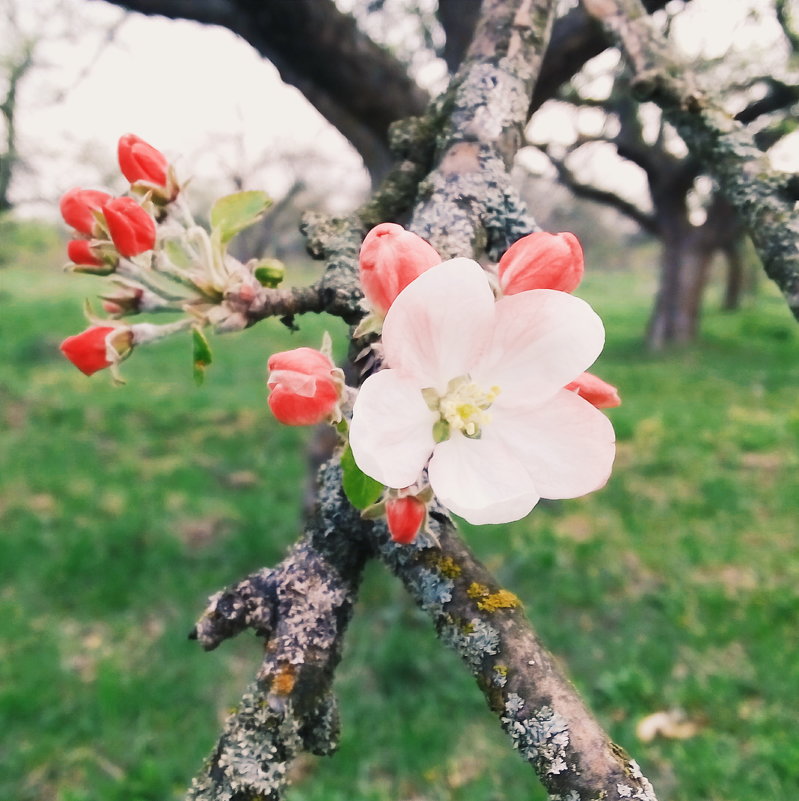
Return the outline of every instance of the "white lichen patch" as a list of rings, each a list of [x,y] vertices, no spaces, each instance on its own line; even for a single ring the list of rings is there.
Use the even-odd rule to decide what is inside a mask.
[[[577,790],[572,790],[565,794],[557,793],[548,795],[548,801],[582,801],[582,798],[580,794]]]
[[[305,576],[300,570],[287,577],[278,588],[281,617],[279,632],[279,652],[281,660],[296,665],[303,664],[309,649],[329,650],[332,646],[337,633],[334,623],[336,610],[347,601],[347,594],[340,585]]]
[[[568,724],[565,718],[558,714],[550,706],[544,706],[531,715],[524,715],[525,700],[515,693],[510,693],[507,698],[505,706],[505,713],[501,718],[501,722],[511,738],[513,745],[526,760],[534,764],[541,775],[556,775],[568,770],[567,749],[570,742]]]
[[[456,650],[475,673],[480,670],[485,657],[499,653],[499,632],[487,623],[479,618],[472,618],[464,628],[454,625],[444,626],[440,632],[440,638]]]
[[[632,796],[637,801],[657,801],[654,789],[650,782],[643,774],[638,763],[634,760],[628,761],[628,770],[631,778],[637,779],[641,786],[640,789],[636,790]]]

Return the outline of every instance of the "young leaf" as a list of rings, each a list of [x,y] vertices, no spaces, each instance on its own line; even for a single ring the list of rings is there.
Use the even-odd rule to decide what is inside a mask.
[[[213,233],[223,245],[227,244],[236,234],[258,221],[272,203],[268,195],[261,191],[244,191],[219,198],[214,204],[211,210],[210,220]]]
[[[201,385],[204,379],[205,370],[212,362],[212,355],[209,343],[203,331],[197,327],[192,328],[193,336],[193,372],[195,383]]]
[[[363,473],[356,464],[349,445],[347,445],[341,457],[342,477],[342,485],[347,498],[354,507],[362,510],[375,503],[384,489],[383,485]]]

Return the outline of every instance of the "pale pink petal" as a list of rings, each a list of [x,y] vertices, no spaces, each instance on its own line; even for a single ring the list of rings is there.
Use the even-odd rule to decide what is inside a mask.
[[[504,405],[523,404],[527,406],[534,405],[550,397],[579,375],[597,358],[604,344],[604,330],[601,320],[586,302],[558,290],[538,289],[504,297],[496,303],[496,324],[491,345],[471,372],[472,379],[482,388],[498,385],[501,391],[498,402]]]
[[[366,379],[354,404],[349,439],[355,461],[363,472],[389,487],[398,488],[406,487],[417,480],[434,447],[432,428],[437,416],[425,403],[418,384],[404,378],[395,370],[384,370]]]
[[[580,496],[604,486],[610,475],[615,453],[615,437],[611,423],[603,413],[573,392],[564,389],[536,408],[510,410],[492,405],[492,422],[483,428],[483,439],[496,439],[505,444],[523,464],[540,496],[546,498],[571,498]]]
[[[502,523],[520,519],[530,512],[540,498],[532,481],[517,457],[498,439],[469,439],[456,432],[452,438],[437,445],[429,465],[428,474],[431,486],[442,504],[472,524]]]
[[[388,365],[414,378],[420,387],[434,387],[443,393],[449,380],[467,374],[490,340],[494,317],[494,297],[483,269],[471,259],[457,258],[433,266],[407,286],[397,297],[386,316],[382,334],[385,355]]]

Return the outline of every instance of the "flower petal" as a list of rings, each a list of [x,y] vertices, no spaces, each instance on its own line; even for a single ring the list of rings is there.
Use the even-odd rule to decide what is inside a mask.
[[[449,380],[467,373],[489,342],[494,318],[494,298],[486,274],[477,263],[469,259],[456,258],[432,267],[412,282],[399,294],[389,310],[383,328],[384,351],[388,365],[418,380],[418,387],[434,387],[443,393]]]
[[[423,398],[418,384],[401,376],[398,371],[387,369],[368,377],[361,387],[354,405],[349,439],[355,461],[363,472],[389,487],[400,488],[408,486],[417,480],[435,445],[432,430],[437,415],[429,409]]]
[[[483,430],[483,439],[499,439],[523,464],[541,497],[553,499],[577,497],[602,487],[609,478],[615,454],[615,435],[611,424],[607,417],[588,402],[573,392],[563,389],[552,398],[536,408],[510,410],[492,407],[493,419]]]
[[[437,445],[429,465],[428,474],[431,486],[439,499],[446,507],[473,524],[502,523],[520,519],[530,512],[540,498],[533,482],[516,456],[498,439],[470,439],[456,433],[452,438]]]
[[[579,375],[597,358],[604,344],[604,330],[601,320],[586,302],[558,290],[538,289],[504,297],[496,303],[496,324],[491,345],[471,372],[473,380],[483,387],[499,386],[501,390],[497,403],[504,406],[522,403],[526,406],[534,405],[550,397]]]

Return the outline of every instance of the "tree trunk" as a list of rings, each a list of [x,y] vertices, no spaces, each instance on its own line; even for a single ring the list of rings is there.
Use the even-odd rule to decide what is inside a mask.
[[[744,254],[743,237],[738,237],[723,249],[727,268],[725,279],[725,287],[722,305],[723,311],[734,311],[739,310],[746,283],[746,265]]]
[[[689,343],[695,340],[699,330],[702,301],[714,248],[708,246],[700,232],[685,219],[669,226],[669,232],[663,239],[659,289],[647,329],[646,342],[649,349],[653,351],[661,350],[671,344]]]

